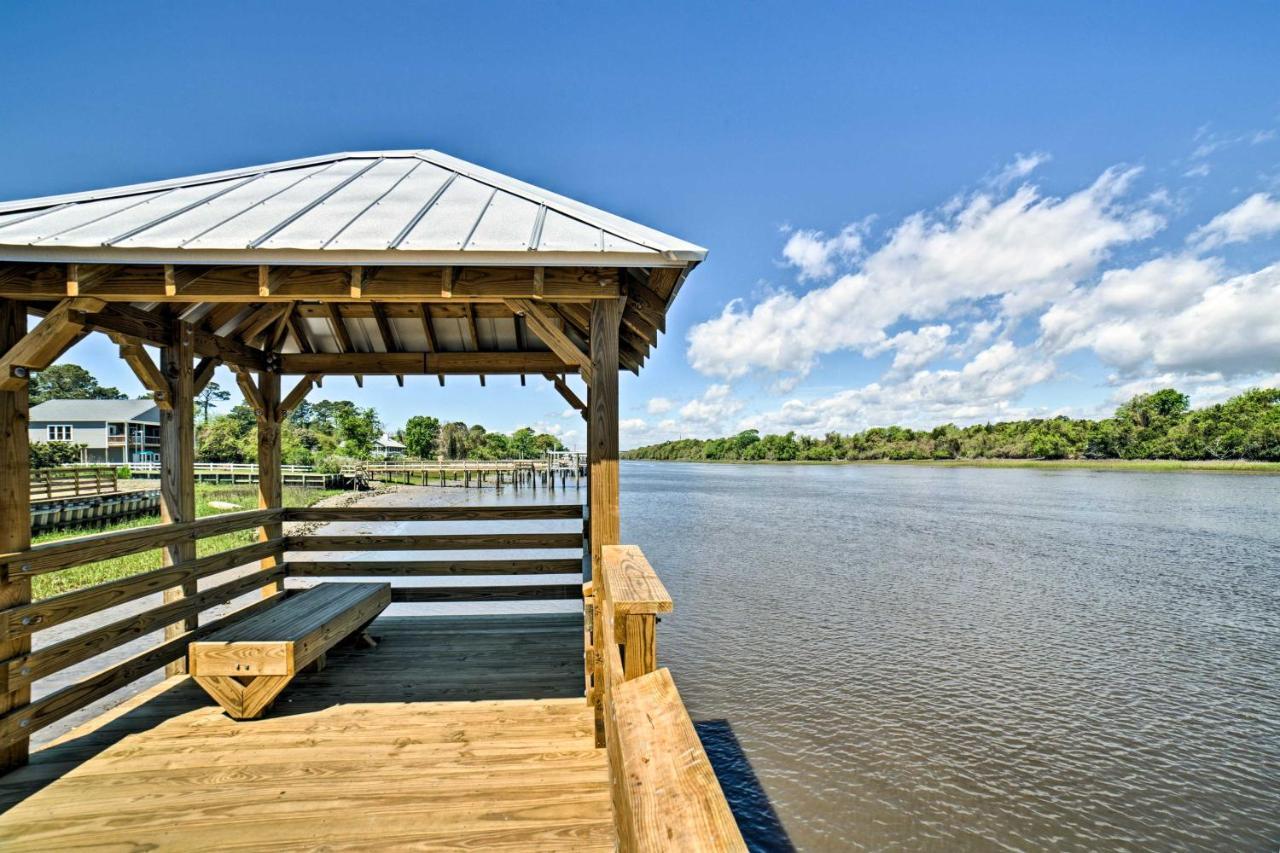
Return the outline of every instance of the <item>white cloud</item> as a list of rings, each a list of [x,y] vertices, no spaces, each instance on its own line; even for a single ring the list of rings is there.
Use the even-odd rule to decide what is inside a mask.
[[[827,238],[822,232],[813,230],[797,230],[792,233],[782,251],[785,262],[799,270],[801,278],[823,278],[834,274],[837,262],[853,260],[861,253],[869,221],[846,226],[835,237]]]
[[[649,426],[647,421],[641,418],[620,419],[619,426],[620,430],[630,432],[640,432],[646,430]]]
[[[1050,161],[1051,157],[1047,152],[1034,152],[1028,155],[1017,154],[1012,163],[1008,164],[995,175],[991,183],[998,187],[1004,187],[1024,178],[1040,166]]]
[[[560,415],[561,418],[566,419],[572,418],[578,416],[579,414],[578,410],[570,407],[563,410]]]
[[[952,330],[948,324],[921,326],[918,330],[902,332],[864,351],[864,355],[873,356],[889,350],[895,351],[895,356],[890,369],[896,373],[907,372],[923,367],[941,355],[946,349]]]
[[[652,397],[647,404],[647,412],[650,414],[660,415],[669,412],[673,409],[675,404],[670,399],[663,397]]]
[[[1256,193],[1232,209],[1220,214],[1192,234],[1189,241],[1202,251],[1228,244],[1245,242],[1255,237],[1269,235],[1280,231],[1280,199],[1273,198],[1264,193]]]
[[[1051,352],[1063,353],[1089,347],[1104,361],[1131,375],[1148,368],[1222,374],[1229,377],[1255,373],[1275,363],[1280,347],[1280,263],[1249,274],[1225,278],[1220,260],[1183,256],[1158,258],[1134,268],[1109,270],[1095,287],[1079,288],[1040,318],[1044,346]]]
[[[731,387],[726,384],[712,384],[706,389],[701,397],[687,402],[679,411],[681,418],[690,425],[703,427],[722,426],[728,418],[737,413],[743,408],[742,402],[732,396]]]
[[[875,383],[810,401],[789,400],[775,411],[743,419],[744,424],[772,432],[795,431],[814,435],[832,431],[850,432],[873,426],[896,424],[920,427],[949,422],[964,423],[1025,415],[1010,403],[1030,387],[1053,376],[1054,365],[1036,353],[1002,341],[981,352],[959,370],[922,370],[899,382]]]
[[[1163,218],[1147,203],[1126,206],[1122,200],[1138,171],[1110,169],[1088,187],[1064,198],[1043,197],[1034,186],[1024,185],[1005,197],[981,192],[931,212],[909,215],[889,236],[883,245],[863,259],[856,270],[801,296],[788,292],[774,294],[748,310],[739,299],[726,306],[721,315],[690,330],[688,356],[691,366],[705,374],[733,380],[756,369],[805,375],[823,354],[839,350],[872,348],[887,339],[885,329],[904,320],[930,320],[959,304],[996,299],[1004,316],[1022,316],[1047,304],[1093,274],[1115,247],[1151,236],[1163,226]]]

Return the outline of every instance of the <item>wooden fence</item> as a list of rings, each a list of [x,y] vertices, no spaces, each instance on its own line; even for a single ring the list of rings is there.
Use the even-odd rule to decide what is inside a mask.
[[[60,468],[33,470],[30,477],[30,492],[32,500],[49,500],[61,498],[107,494],[118,491],[118,474],[116,467],[65,467]]]

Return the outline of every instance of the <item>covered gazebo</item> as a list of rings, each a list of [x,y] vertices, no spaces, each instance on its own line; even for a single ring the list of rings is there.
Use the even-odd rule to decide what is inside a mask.
[[[0,760],[11,807],[0,819],[0,846],[32,849],[86,840],[165,845],[165,825],[183,826],[186,813],[171,805],[154,820],[105,821],[100,804],[127,783],[109,773],[113,727],[161,752],[191,734],[178,705],[162,725],[156,709],[185,695],[190,645],[289,601],[285,577],[354,575],[351,562],[306,558],[317,552],[580,549],[591,573],[582,586],[537,582],[572,565],[561,557],[363,562],[360,575],[528,574],[534,584],[390,590],[393,601],[466,601],[582,597],[587,620],[578,682],[605,776],[604,818],[623,849],[656,849],[674,837],[691,849],[737,848],[742,842],[667,671],[656,666],[655,624],[671,601],[638,549],[618,544],[618,371],[639,372],[665,326],[665,313],[705,250],[661,232],[433,150],[344,153],[97,191],[0,203],[0,629]],[[328,375],[425,377],[434,382],[505,375],[551,384],[588,421],[588,507],[312,509],[282,507],[280,428],[283,417]],[[161,408],[162,524],[31,546],[26,381],[92,331],[108,335]],[[193,475],[194,400],[220,364],[232,370],[257,415],[259,509],[196,519]],[[102,747],[69,760],[103,781],[101,791],[36,767],[67,764],[60,759],[26,766],[31,735],[164,665],[164,696],[145,694],[126,712],[77,736]],[[285,521],[480,521],[559,521],[584,518],[581,533],[477,533],[466,536],[285,536]],[[164,548],[155,570],[33,602],[34,576],[153,548]],[[336,708],[372,695],[357,655],[328,670],[297,675],[299,685]],[[46,646],[31,643],[39,632],[161,591],[164,603]],[[351,840],[333,821],[306,819],[295,826],[284,809],[261,820],[276,832],[323,843]],[[257,543],[220,554],[197,554],[200,538],[256,527]],[[101,656],[109,665],[44,692],[40,681]],[[181,775],[195,816],[203,795],[227,804],[228,787],[194,782]],[[211,622],[202,612],[259,587],[262,600]],[[366,839],[404,841],[414,831],[395,821],[369,823]],[[462,786],[453,795],[477,797],[476,814],[504,814],[500,797]],[[112,649],[162,628],[164,640],[121,661]],[[397,659],[396,676],[406,680],[433,653],[429,645]],[[296,735],[289,723],[269,715],[258,723],[202,722]],[[218,847],[218,832],[207,817],[189,818],[189,836]],[[354,766],[329,778],[333,792],[361,784]],[[414,722],[387,723],[388,737],[414,738]],[[224,583],[218,574],[249,563],[259,571]],[[409,780],[417,764],[381,766]],[[507,768],[513,791],[522,789],[520,769]],[[458,839],[477,830],[459,818]],[[413,802],[402,801],[397,816],[413,815]],[[546,840],[529,830],[530,849]],[[433,696],[419,685],[405,695]],[[609,840],[584,830],[583,841]],[[452,713],[435,701],[430,713]],[[65,738],[41,751],[65,749]]]

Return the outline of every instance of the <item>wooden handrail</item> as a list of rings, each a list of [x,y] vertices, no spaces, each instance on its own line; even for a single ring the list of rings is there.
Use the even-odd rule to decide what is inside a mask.
[[[632,546],[603,546],[600,579],[583,587],[593,600],[583,605],[593,628],[586,638],[590,700],[599,703],[606,747],[608,751],[613,811],[620,851],[665,851],[675,848],[694,851],[746,851],[746,846],[712,767],[668,671],[656,667],[656,623],[658,615],[673,610],[671,597],[639,548]]]
[[[11,577],[29,577],[158,548],[184,540],[193,540],[237,531],[279,521],[282,513],[281,509],[265,509],[215,515],[192,521],[152,525],[59,540],[38,545],[24,551],[0,554],[0,571]]]
[[[401,535],[362,535],[292,536],[287,538],[287,550],[300,552],[357,550],[362,551],[395,550],[478,550],[519,549],[581,549],[583,544],[582,533],[518,533],[512,534]]]
[[[388,507],[290,508],[285,510],[285,521],[331,522],[352,521],[379,521],[394,522],[417,521],[494,521],[582,519],[584,510],[580,504],[477,507]]]

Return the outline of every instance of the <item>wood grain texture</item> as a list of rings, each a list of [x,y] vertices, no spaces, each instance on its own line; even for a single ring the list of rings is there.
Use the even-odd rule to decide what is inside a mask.
[[[188,523],[196,520],[194,479],[192,472],[195,454],[194,439],[194,347],[192,327],[175,319],[172,324],[171,343],[161,348],[161,373],[171,402],[169,408],[160,411],[161,462],[160,503],[162,523]],[[165,546],[162,554],[163,566],[173,566],[189,562],[197,556],[195,539],[176,540]],[[196,629],[199,614],[191,613],[179,622],[166,626],[165,633],[167,640],[182,636]],[[196,581],[190,580],[164,590],[164,602],[171,602],[196,594]],[[167,663],[166,674],[175,675],[185,671],[182,659]]]
[[[746,851],[745,843],[668,669],[662,669],[612,688],[608,700],[612,799],[620,850],[657,853],[677,848],[683,851]]]
[[[24,380],[13,390],[0,390],[0,550],[11,553],[27,551],[31,543],[28,392],[27,384]],[[21,304],[0,298],[0,354],[7,354],[26,334],[26,311]],[[31,582],[29,577],[17,577],[7,567],[0,579],[0,608],[22,607],[31,601]],[[19,737],[0,745],[0,772],[25,763],[28,751],[28,738]],[[11,689],[7,685],[0,692],[0,715],[6,715],[27,705],[30,699],[30,686]],[[0,659],[10,659],[28,654],[31,649],[30,636],[0,640]]]
[[[532,533],[496,534],[413,535],[320,535],[287,537],[287,550],[296,552],[353,550],[358,551],[410,550],[538,549],[582,549],[582,535],[574,533]]]
[[[191,522],[165,523],[60,540],[35,546],[28,549],[0,554],[0,570],[8,577],[28,577],[162,547],[187,539],[196,539],[223,534],[258,526],[280,517],[280,510],[248,510],[205,517]]]
[[[389,560],[311,561],[288,560],[285,564],[288,576],[393,576],[402,577],[435,576],[576,574],[581,571],[581,560],[577,558],[542,560],[535,559],[431,560]]]
[[[570,617],[506,617],[379,618],[370,629],[383,641],[373,653],[341,646],[329,652],[324,671],[299,674],[276,702],[279,711],[247,724],[227,719],[188,677],[172,678],[38,752],[38,764],[0,782],[0,848],[23,851],[75,848],[261,850],[266,838],[274,849],[502,849],[515,851],[614,850],[606,753],[593,747],[590,712],[580,696],[580,622]]]
[[[352,521],[493,521],[579,519],[583,517],[582,506],[577,504],[553,504],[548,505],[496,506],[410,507],[340,507],[287,508],[284,517],[285,521],[323,521],[327,522]]]

